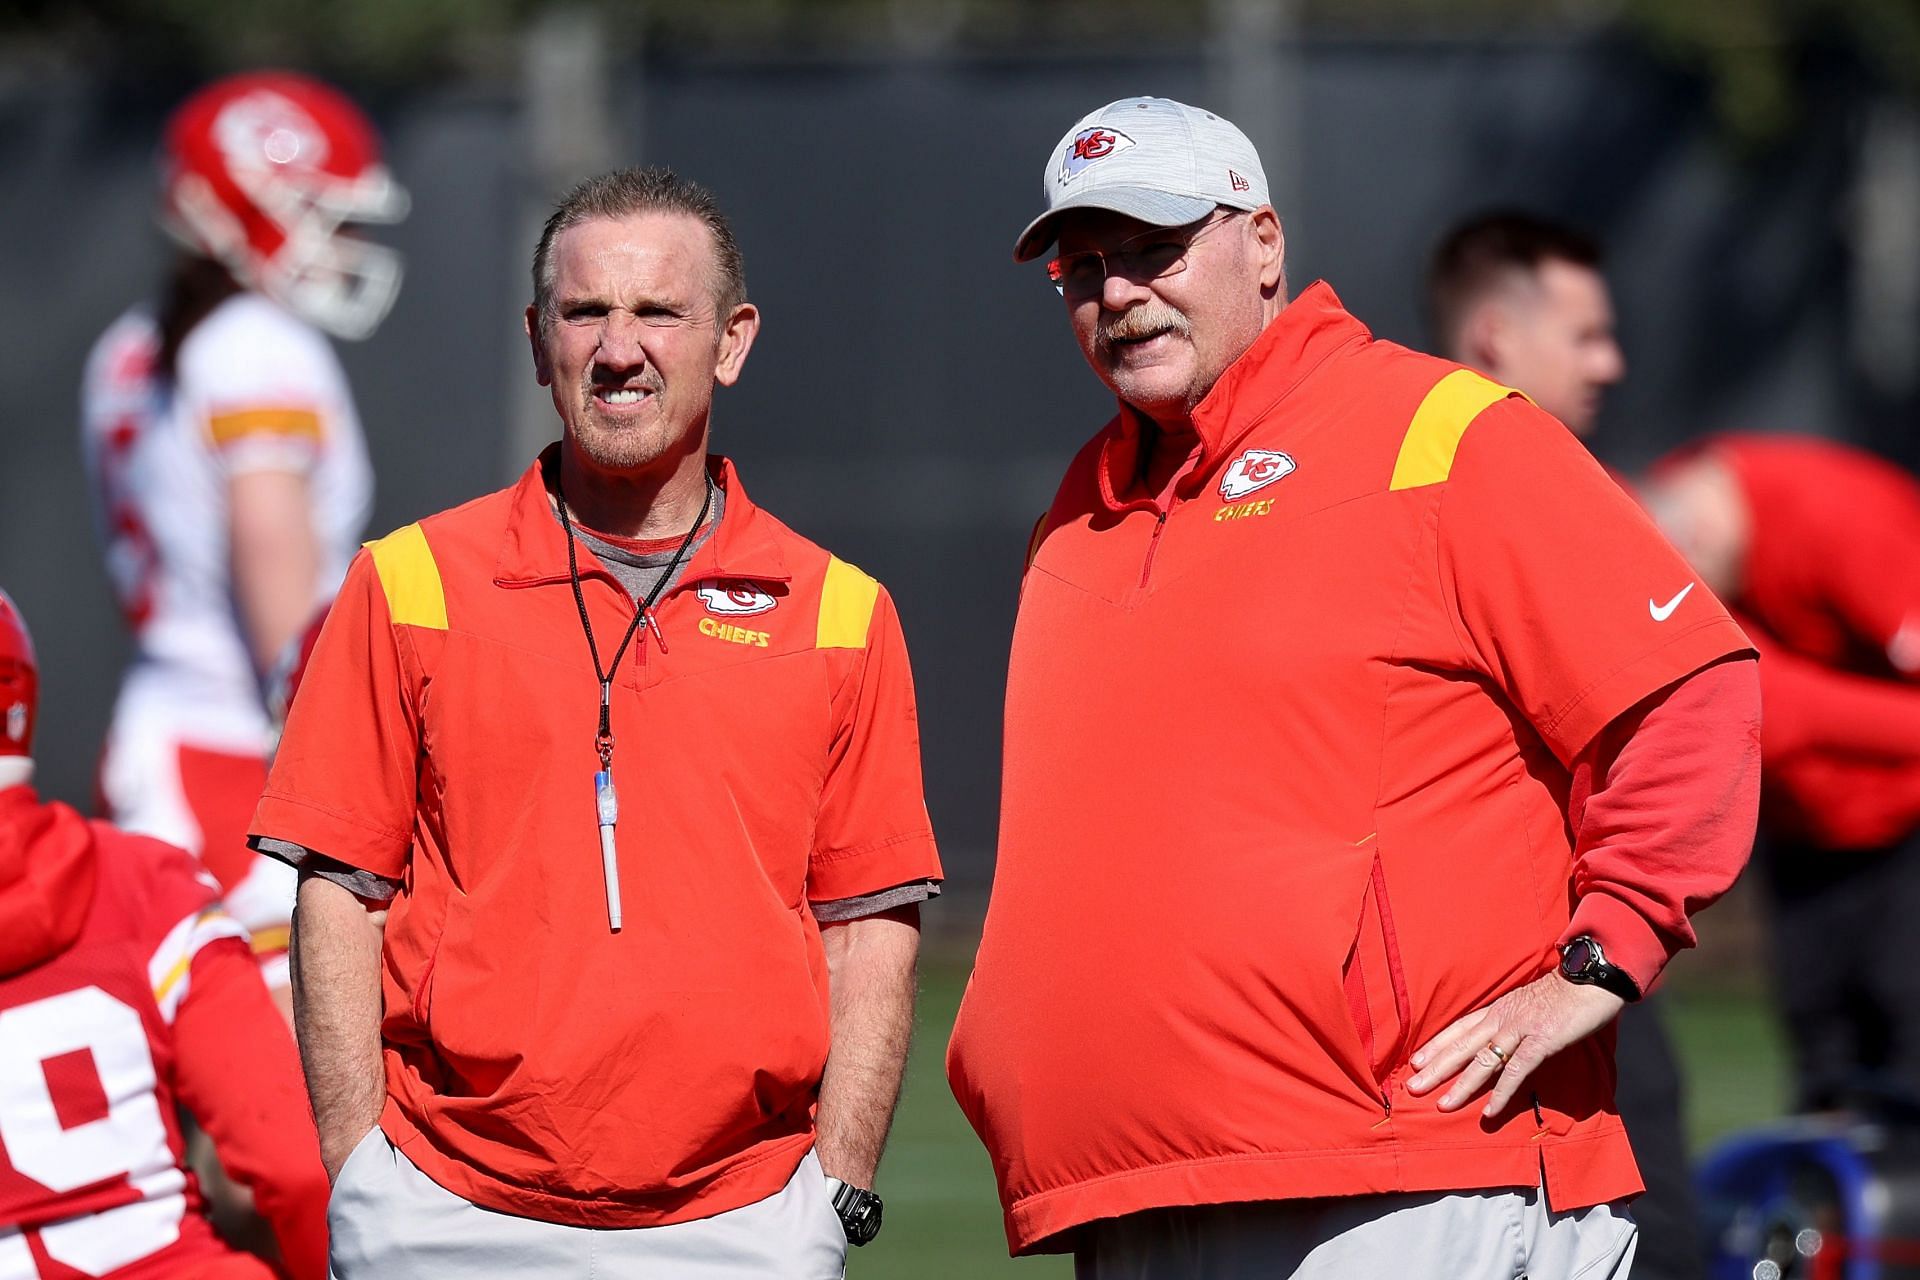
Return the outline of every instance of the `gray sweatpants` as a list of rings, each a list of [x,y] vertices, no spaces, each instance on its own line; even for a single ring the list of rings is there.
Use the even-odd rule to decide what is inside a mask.
[[[350,1154],[334,1186],[328,1212],[331,1280],[495,1280],[507,1276],[546,1280],[598,1278],[629,1280],[842,1280],[847,1244],[816,1157],[810,1151],[784,1189],[762,1201],[708,1218],[653,1228],[593,1229],[545,1222],[482,1209],[442,1188],[426,1176],[376,1128]]]
[[[1076,1280],[1358,1280],[1380,1276],[1405,1280],[1626,1280],[1637,1244],[1637,1229],[1622,1203],[1557,1214],[1549,1212],[1539,1189],[1474,1193],[1373,1195],[1152,1210],[1092,1224],[1076,1254]]]

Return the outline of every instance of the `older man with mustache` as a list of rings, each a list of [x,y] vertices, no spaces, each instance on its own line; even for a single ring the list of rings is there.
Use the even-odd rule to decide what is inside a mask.
[[[1562,425],[1518,394],[1460,366],[1375,340],[1322,283],[1288,301],[1282,232],[1255,149],[1229,121],[1163,98],[1113,102],[1079,121],[1056,146],[1043,176],[1048,205],[1017,241],[1021,261],[1059,245],[1047,269],[1088,363],[1121,403],[1072,464],[1032,543],[1010,663],[998,876],[974,975],[948,1051],[951,1084],[994,1161],[1013,1253],[1073,1251],[1080,1277],[1624,1277],[1632,1259],[1638,1174],[1612,1100],[1611,1021],[1694,936],[1688,919],[1729,885],[1749,850],[1757,795],[1758,688],[1748,641],[1690,569]]]

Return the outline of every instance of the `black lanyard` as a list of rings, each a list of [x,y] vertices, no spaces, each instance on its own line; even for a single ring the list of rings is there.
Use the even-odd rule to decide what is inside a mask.
[[[703,476],[705,491],[700,512],[662,573],[639,606],[607,668],[602,670],[593,630],[585,603],[577,561],[574,535],[563,493],[556,481],[559,515],[566,536],[571,586],[600,688],[599,716],[595,744],[602,771],[610,772],[614,740],[611,730],[610,701],[613,678],[619,663],[639,628],[646,623],[658,598],[679,567],[682,559],[710,513],[714,494],[711,476]]]
[[[556,482],[559,514],[567,542],[570,581],[600,688],[599,716],[595,744],[601,767],[594,777],[596,815],[610,930],[621,932],[623,920],[615,831],[618,820],[618,804],[611,769],[614,740],[611,730],[610,710],[613,675],[636,632],[649,621],[659,630],[651,609],[675,573],[711,510],[715,490],[710,476],[702,476],[706,483],[702,509],[657,581],[647,593],[614,654],[609,669],[602,669],[579,575],[574,535],[563,493]]]

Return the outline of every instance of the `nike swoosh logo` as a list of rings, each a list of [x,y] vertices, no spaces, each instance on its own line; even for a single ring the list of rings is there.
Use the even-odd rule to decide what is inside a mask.
[[[1648,603],[1650,616],[1656,622],[1665,622],[1694,587],[1695,583],[1690,583],[1663,605],[1656,605],[1650,597]]]

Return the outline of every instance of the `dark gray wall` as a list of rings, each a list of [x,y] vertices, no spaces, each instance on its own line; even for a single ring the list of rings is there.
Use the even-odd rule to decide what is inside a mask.
[[[742,385],[721,398],[716,436],[759,501],[889,583],[900,605],[918,676],[930,803],[956,879],[978,887],[988,874],[994,825],[998,705],[1023,543],[1068,455],[1111,409],[1077,354],[1039,269],[1009,262],[1010,239],[1035,209],[1046,151],[1073,118],[1104,100],[1143,91],[1213,103],[1221,86],[1199,51],[1125,57],[1049,55],[882,60],[654,56],[615,70],[613,114],[627,156],[672,165],[714,186],[735,219],[766,324]],[[1381,335],[1418,343],[1417,285],[1424,255],[1444,223],[1491,202],[1520,202],[1582,221],[1609,239],[1631,374],[1602,421],[1601,453],[1630,466],[1697,432],[1729,424],[1824,431],[1908,449],[1909,404],[1863,419],[1846,368],[1840,200],[1849,177],[1851,100],[1838,77],[1816,90],[1806,130],[1766,155],[1738,161],[1719,144],[1693,86],[1634,53],[1605,43],[1310,44],[1298,53],[1292,190],[1277,190],[1295,288],[1324,276]],[[184,85],[136,86],[80,78],[0,87],[0,580],[28,610],[44,652],[47,708],[40,754],[46,791],[83,803],[125,647],[91,545],[73,418],[80,364],[91,337],[155,279],[164,250],[148,223],[152,137]],[[375,533],[506,481],[511,407],[527,373],[520,337],[528,163],[512,90],[440,89],[373,98],[415,212],[390,238],[409,255],[407,289],[376,340],[343,351],[368,426],[380,483]],[[1116,731],[1116,749],[1155,750],[1149,726]]]

